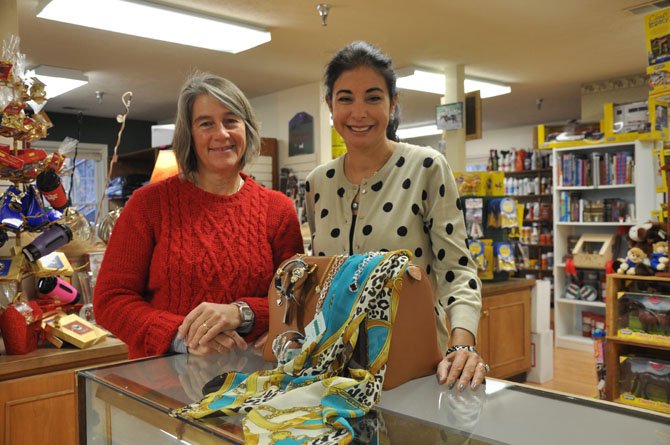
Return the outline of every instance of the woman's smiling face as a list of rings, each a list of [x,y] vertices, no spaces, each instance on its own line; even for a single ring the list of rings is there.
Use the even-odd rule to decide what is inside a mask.
[[[200,94],[194,101],[192,107],[192,117],[191,122],[193,143],[198,163],[197,170],[201,173],[211,173],[218,174],[225,173],[236,174],[240,171],[241,160],[245,154],[246,148],[246,128],[243,119],[233,113],[216,99],[206,94]]]
[[[383,77],[372,68],[364,67],[359,67],[352,70],[344,71],[334,83],[332,97],[328,104],[333,116],[333,122],[337,131],[344,139],[348,148],[360,148],[365,149],[386,143],[386,129],[390,119],[390,115],[395,106],[397,98],[391,100],[386,83]]]

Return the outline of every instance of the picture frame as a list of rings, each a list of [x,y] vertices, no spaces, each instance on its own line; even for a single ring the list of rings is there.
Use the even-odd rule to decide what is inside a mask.
[[[463,128],[463,102],[454,102],[456,103],[445,104],[436,106],[436,124],[438,129],[443,130],[457,130]]]
[[[480,91],[478,90],[465,94],[465,117],[466,141],[468,141],[482,138],[481,109],[481,100]]]

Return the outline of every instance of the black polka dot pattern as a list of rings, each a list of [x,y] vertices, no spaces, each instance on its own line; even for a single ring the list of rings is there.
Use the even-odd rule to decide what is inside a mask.
[[[336,228],[331,231],[331,236],[332,238],[336,238],[339,237],[340,233],[340,229],[338,228]]]
[[[407,232],[407,228],[404,226],[402,226],[397,229],[397,234],[400,236],[406,236]]]
[[[322,219],[326,217],[327,216],[329,212],[328,209],[322,209],[320,216]]]
[[[449,236],[450,235],[453,233],[453,228],[454,230],[453,224],[449,223],[446,226],[446,232]]]
[[[428,199],[427,191],[425,190],[423,190],[422,193],[422,200],[424,200],[424,201]]]
[[[343,197],[345,193],[345,189],[341,187],[337,191],[337,193],[339,197]]]
[[[405,158],[401,156],[397,161],[396,164],[397,167],[401,167],[403,166],[405,162]]]
[[[436,315],[437,316],[439,317],[440,315],[438,310],[435,306],[434,308]]]
[[[320,252],[319,251],[318,256],[325,256],[325,253],[324,252]]]
[[[316,193],[314,197],[314,202],[316,203],[318,202],[320,198],[320,194],[318,193]]]
[[[393,204],[390,202],[386,202],[383,206],[383,210],[388,213],[389,212],[393,209]]]
[[[409,178],[407,178],[402,184],[403,189],[407,190],[408,189],[411,187],[411,179]]]
[[[455,275],[453,271],[449,271],[445,274],[445,278],[447,282],[451,282],[455,279]]]
[[[461,266],[467,266],[468,262],[468,258],[465,256],[461,256],[458,261]]]
[[[447,302],[447,305],[449,305],[453,304],[456,300],[457,299],[453,296],[450,296]]]
[[[462,210],[462,203],[460,198],[457,198],[456,201],[456,205],[458,209],[458,210]]]
[[[440,249],[437,256],[438,258],[438,260],[442,261],[444,258],[446,253],[444,249]]]
[[[415,250],[414,255],[415,253],[415,257],[420,258],[422,256],[423,252],[421,248],[419,247]]]
[[[418,215],[420,208],[417,204],[413,204],[411,208],[413,213],[416,215]]]
[[[444,197],[446,192],[446,189],[444,184],[441,184],[439,188],[439,193],[440,197]]]
[[[430,264],[428,264],[426,268],[426,271],[427,275],[430,275],[432,269]]]
[[[477,281],[474,279],[470,279],[468,283],[470,288],[473,289],[477,289]]]
[[[333,178],[335,174],[335,169],[330,169],[326,172],[326,176],[329,178]]]
[[[423,162],[423,167],[428,168],[432,166],[434,161],[432,158],[425,158]]]
[[[310,183],[311,182],[307,181],[306,180],[305,187],[306,192],[310,192],[310,187],[311,189]]]
[[[365,236],[370,235],[372,232],[372,226],[370,225],[365,225],[362,231]]]
[[[376,192],[380,191],[381,190],[383,186],[383,182],[381,181],[379,181],[377,182],[371,186],[371,189]]]

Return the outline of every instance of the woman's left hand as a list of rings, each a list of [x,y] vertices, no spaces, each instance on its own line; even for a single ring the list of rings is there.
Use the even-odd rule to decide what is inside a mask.
[[[199,345],[204,345],[209,343],[213,340],[220,334],[238,328],[241,322],[241,318],[237,306],[229,304],[221,304],[206,302],[201,303],[188,314],[178,329],[178,337],[183,339],[189,348],[195,348]],[[241,349],[246,349],[246,342],[242,341],[245,346]],[[241,342],[234,342],[237,344]]]
[[[449,390],[456,385],[459,391],[463,391],[468,384],[474,392],[483,382],[487,372],[488,368],[478,353],[462,349],[451,353],[444,358],[439,364],[437,370],[437,378],[440,385],[447,383]]]

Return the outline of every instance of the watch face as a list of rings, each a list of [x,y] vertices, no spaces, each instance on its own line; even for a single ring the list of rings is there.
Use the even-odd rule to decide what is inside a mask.
[[[250,307],[246,306],[240,306],[242,317],[243,318],[245,322],[249,322],[252,320],[253,316],[253,312]]]

